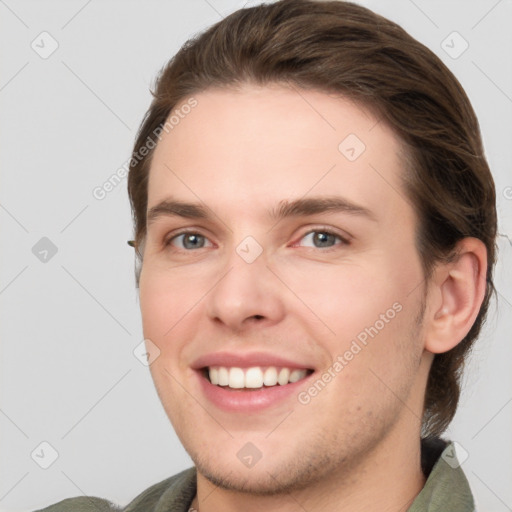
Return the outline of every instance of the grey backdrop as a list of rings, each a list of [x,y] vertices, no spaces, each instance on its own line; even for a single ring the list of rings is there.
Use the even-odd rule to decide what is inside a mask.
[[[0,0],[0,34],[3,57],[0,77],[2,174],[0,192],[1,250],[0,254],[1,352],[1,434],[0,510],[5,511],[28,511],[74,495],[98,495],[123,505],[144,489],[192,464],[176,437],[160,405],[147,369],[132,352],[143,339],[133,272],[133,251],[125,244],[132,232],[125,180],[99,200],[93,192],[127,161],[138,126],[151,98],[148,89],[157,71],[187,38],[246,3],[227,0],[149,1],[105,1],[93,0],[47,1]],[[397,0],[383,2],[366,0],[361,3],[396,21],[435,52],[453,71],[468,92],[481,123],[487,155],[496,180],[500,221],[500,260],[497,271],[499,297],[469,366],[461,408],[446,437],[459,442],[459,455],[483,512],[512,511],[512,345],[510,341],[512,306],[512,265],[512,230],[512,36],[510,31],[512,0],[449,1]]]

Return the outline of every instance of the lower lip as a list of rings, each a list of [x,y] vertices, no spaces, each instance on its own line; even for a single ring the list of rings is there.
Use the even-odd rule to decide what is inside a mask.
[[[314,374],[309,375],[305,378],[293,383],[268,387],[264,387],[252,390],[242,389],[240,390],[221,387],[213,384],[203,375],[202,371],[197,371],[201,387],[204,394],[208,400],[218,407],[229,412],[254,412],[262,410],[281,403],[293,396],[296,397],[299,391],[304,385]]]

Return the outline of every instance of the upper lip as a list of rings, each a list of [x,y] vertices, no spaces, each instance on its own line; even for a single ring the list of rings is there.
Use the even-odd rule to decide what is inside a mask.
[[[229,352],[216,352],[201,356],[192,363],[192,368],[197,370],[212,366],[233,367],[247,368],[254,367],[266,367],[270,366],[277,367],[283,367],[297,369],[313,369],[309,364],[268,353],[260,352],[239,353]]]

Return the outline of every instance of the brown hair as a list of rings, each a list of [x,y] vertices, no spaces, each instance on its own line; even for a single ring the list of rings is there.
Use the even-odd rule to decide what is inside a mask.
[[[342,1],[283,0],[276,3],[237,11],[186,43],[162,70],[157,80],[151,105],[141,125],[132,156],[128,187],[135,225],[135,245],[140,264],[142,260],[141,250],[146,232],[147,189],[152,150],[141,158],[141,149],[160,134],[174,107],[192,95],[212,87],[233,87],[248,82],[258,84],[280,83],[328,92],[336,92],[378,113],[379,117],[393,129],[407,149],[407,169],[403,177],[408,197],[420,220],[416,242],[427,281],[435,263],[451,258],[456,243],[464,237],[475,237],[483,241],[487,249],[488,259],[486,294],[478,316],[467,336],[449,352],[435,355],[427,383],[422,428],[424,436],[438,436],[445,430],[455,415],[460,393],[460,380],[466,357],[482,326],[494,288],[492,274],[495,261],[495,244],[497,226],[494,183],[484,155],[478,122],[467,96],[457,80],[440,59],[396,24],[359,5]]]

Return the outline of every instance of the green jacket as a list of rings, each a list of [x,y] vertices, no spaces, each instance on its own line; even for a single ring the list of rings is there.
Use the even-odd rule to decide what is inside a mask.
[[[422,440],[422,469],[427,479],[424,487],[415,499],[407,512],[474,512],[475,508],[472,494],[467,480],[457,460],[454,444],[438,438]],[[187,512],[196,493],[196,468],[191,468],[156,484],[144,491],[125,507],[121,508],[103,499],[85,496],[67,499],[36,512]]]

